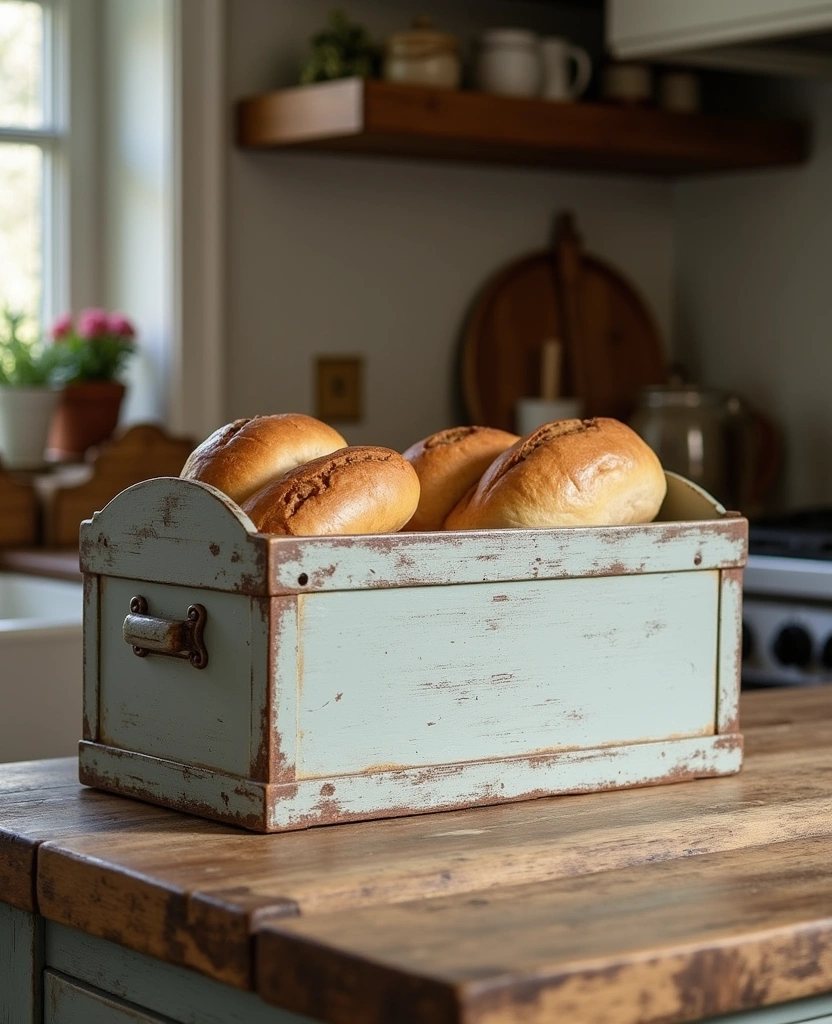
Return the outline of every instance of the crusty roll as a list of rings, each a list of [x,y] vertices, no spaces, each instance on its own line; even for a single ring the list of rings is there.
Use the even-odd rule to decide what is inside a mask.
[[[419,480],[413,467],[397,452],[381,447],[345,447],[331,455],[316,459],[291,471],[254,494],[242,506],[260,532],[296,536],[387,533],[398,531],[413,515],[419,501]]]
[[[658,457],[634,431],[617,420],[606,418],[561,420],[542,426],[501,455],[446,519],[445,530],[463,530],[487,528],[530,528],[620,525],[646,523],[655,518],[666,493],[666,480]]]
[[[202,481],[219,489],[239,504],[270,481],[303,464],[344,447],[348,444],[339,433],[325,423],[304,414],[287,413],[236,420],[216,430],[191,453],[180,474],[183,478]]]
[[[495,458],[518,440],[518,436],[495,428],[476,426],[465,426],[443,430],[415,443],[402,454],[414,467],[419,478],[421,489],[419,504],[415,514],[404,529],[416,531],[441,530],[446,517],[467,492],[480,478]]]

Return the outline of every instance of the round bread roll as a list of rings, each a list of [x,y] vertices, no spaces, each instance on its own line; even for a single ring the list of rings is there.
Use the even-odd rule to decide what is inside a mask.
[[[419,480],[413,467],[397,452],[381,447],[345,447],[331,455],[311,461],[267,485],[247,500],[242,507],[260,532],[296,536],[389,533],[399,530],[413,515],[419,501]]]
[[[460,502],[445,521],[445,529],[583,527],[645,523],[655,518],[666,493],[666,480],[658,457],[634,431],[617,420],[606,418],[563,420],[543,425],[497,458],[475,487]]]
[[[218,429],[199,445],[187,459],[180,476],[212,485],[240,504],[270,481],[307,462],[345,447],[347,443],[339,433],[325,423],[304,414],[286,413],[237,420]]]
[[[476,426],[466,426],[443,430],[415,443],[402,454],[414,466],[422,489],[416,514],[404,528],[415,531],[441,530],[447,516],[498,455],[519,440],[518,436],[495,428]]]

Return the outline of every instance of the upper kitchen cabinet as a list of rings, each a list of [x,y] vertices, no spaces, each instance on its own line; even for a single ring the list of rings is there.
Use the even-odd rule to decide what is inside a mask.
[[[621,59],[642,58],[683,61],[687,63],[760,72],[815,75],[832,73],[832,0],[695,0],[607,0],[606,16],[607,47],[614,56]]]

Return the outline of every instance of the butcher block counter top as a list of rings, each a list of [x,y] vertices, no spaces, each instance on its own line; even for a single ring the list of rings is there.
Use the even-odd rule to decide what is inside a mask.
[[[217,993],[251,1000],[257,1014],[203,1017],[178,1011],[174,994],[150,1016],[47,1016],[48,1021],[302,1021],[295,1014],[338,1024],[508,1024],[664,1022],[699,1020],[832,993],[832,688],[745,693],[741,706],[747,761],[738,776],[261,836],[78,786],[74,759],[0,766],[0,900],[16,922],[45,921],[46,989],[58,1008],[78,999],[139,1000],[125,980],[111,996],[89,986],[81,953],[74,953],[81,984],[49,964],[57,948],[115,950],[140,959],[146,970],[162,961],[177,985],[214,979]],[[0,1020],[4,1023],[2,920],[0,915]],[[776,1021],[808,1020],[810,1015],[797,1004]]]

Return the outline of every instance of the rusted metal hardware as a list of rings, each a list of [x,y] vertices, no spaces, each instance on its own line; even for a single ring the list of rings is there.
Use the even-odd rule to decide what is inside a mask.
[[[189,660],[193,668],[202,669],[208,665],[208,652],[204,642],[204,629],[208,614],[202,604],[189,605],[186,621],[177,621],[148,615],[148,602],[143,596],[133,596],[130,605],[130,613],[124,620],[123,633],[124,641],[131,646],[136,657],[144,657],[153,654]]]

